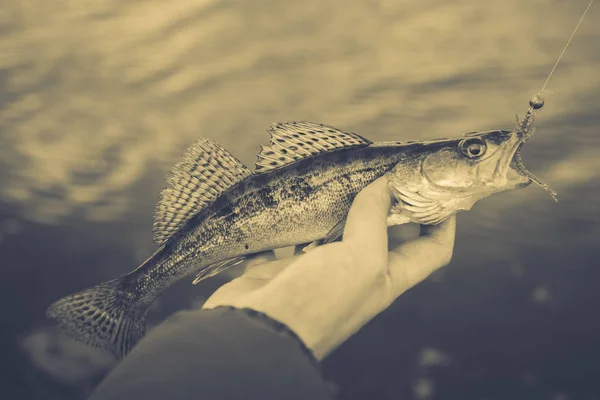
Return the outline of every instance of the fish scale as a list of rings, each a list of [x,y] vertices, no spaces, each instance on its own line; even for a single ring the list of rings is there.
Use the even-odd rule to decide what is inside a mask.
[[[527,186],[531,181],[515,163],[514,156],[526,136],[521,131],[486,131],[458,137],[419,142],[372,142],[364,137],[329,126],[308,122],[275,123],[269,130],[271,142],[262,147],[252,172],[220,145],[208,139],[200,139],[188,149],[167,180],[169,186],[161,192],[155,213],[154,240],[161,247],[140,266],[124,276],[60,299],[48,308],[48,315],[73,337],[90,345],[107,349],[123,357],[144,334],[146,313],[152,302],[177,281],[195,276],[194,284],[243,261],[250,255],[261,251],[313,242],[310,247],[331,242],[342,237],[345,220],[355,196],[365,187],[379,177],[386,176],[395,199],[387,220],[389,226],[412,222],[424,224],[439,223],[460,210],[468,210],[479,200],[498,192]]]

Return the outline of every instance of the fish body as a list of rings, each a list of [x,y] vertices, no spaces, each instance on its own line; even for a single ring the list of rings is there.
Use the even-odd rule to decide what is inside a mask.
[[[366,147],[323,154],[265,174],[251,175],[230,189],[196,215],[171,238],[167,241],[162,249],[136,272],[140,277],[160,268],[166,273],[159,279],[146,280],[142,277],[139,292],[141,297],[185,276],[201,273],[204,278],[219,272],[219,262],[267,250],[316,241],[323,238],[347,214],[356,194],[371,182],[390,170],[401,158],[409,156],[410,150],[390,145],[378,147]],[[144,282],[157,285],[156,289],[150,288]]]
[[[242,261],[246,256],[265,250],[317,241],[332,242],[342,235],[345,218],[357,193],[377,178],[387,174],[390,188],[396,200],[388,217],[388,226],[411,222],[426,224],[439,223],[460,210],[467,210],[477,201],[494,193],[527,186],[532,182],[520,162],[520,148],[529,135],[521,129],[470,133],[462,137],[421,142],[388,142],[374,143],[358,135],[341,131],[333,127],[307,122],[275,124],[271,129],[271,143],[260,151],[254,174],[218,144],[203,138],[192,146],[172,171],[169,188],[162,191],[155,216],[154,240],[161,247],[138,268],[124,276],[61,299],[49,308],[48,315],[74,337],[88,344],[107,349],[120,356],[125,355],[145,333],[145,313],[154,300],[177,280],[196,275],[195,283]]]

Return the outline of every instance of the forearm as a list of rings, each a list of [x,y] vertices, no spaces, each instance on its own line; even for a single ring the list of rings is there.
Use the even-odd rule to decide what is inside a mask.
[[[276,322],[249,310],[240,310],[227,307],[220,307],[213,310],[179,312],[156,328],[112,371],[91,396],[89,400],[129,400],[133,398],[181,400],[202,398],[217,399],[275,398],[296,399],[333,399],[332,395],[322,378],[317,363],[299,339],[282,325]]]

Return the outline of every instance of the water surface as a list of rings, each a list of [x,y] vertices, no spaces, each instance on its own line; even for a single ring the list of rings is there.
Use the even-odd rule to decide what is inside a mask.
[[[189,143],[202,136],[218,141],[250,167],[260,146],[269,140],[265,130],[274,121],[307,120],[328,124],[378,140],[416,140],[459,135],[466,131],[513,128],[515,112],[524,115],[530,96],[539,90],[588,2],[552,0],[491,2],[455,1],[242,1],[176,0],[171,2],[99,0],[79,3],[62,0],[43,2],[5,0],[0,11],[0,256],[4,277],[1,281],[2,387],[14,399],[81,399],[112,364],[107,356],[57,337],[43,318],[45,307],[56,298],[127,272],[152,253],[151,228],[154,204],[166,173]],[[596,381],[600,358],[597,283],[600,278],[600,137],[598,133],[600,96],[598,7],[593,6],[547,88],[552,91],[537,118],[538,132],[522,153],[527,166],[560,193],[558,205],[537,186],[494,196],[459,217],[455,256],[451,265],[405,295],[325,361],[325,373],[339,386],[342,399],[585,399],[600,399]],[[196,305],[229,277],[219,276],[195,287],[183,281],[162,298],[149,317],[154,325],[174,311]]]

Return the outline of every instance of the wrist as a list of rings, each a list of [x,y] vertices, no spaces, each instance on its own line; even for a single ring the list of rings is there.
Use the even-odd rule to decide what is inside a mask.
[[[227,307],[230,308],[237,309],[243,312],[252,318],[266,325],[274,331],[289,337],[299,344],[300,349],[314,364],[318,364],[318,360],[313,352],[297,334],[285,324],[280,321],[275,319],[263,312],[250,308],[243,308]]]

